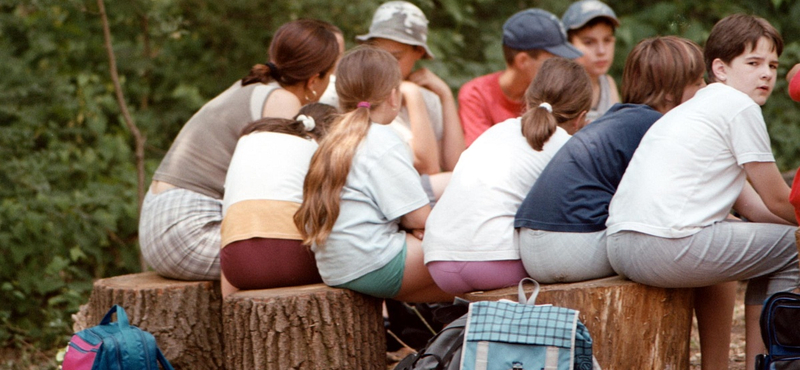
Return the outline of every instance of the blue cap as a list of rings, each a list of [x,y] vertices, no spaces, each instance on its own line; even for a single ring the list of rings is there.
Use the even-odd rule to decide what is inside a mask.
[[[529,50],[538,49],[545,50],[555,55],[570,59],[579,58],[583,54],[567,41],[566,31],[560,20],[552,14],[542,9],[527,9],[512,15],[503,26],[503,45],[518,50]]]
[[[609,6],[602,2],[597,0],[581,0],[570,5],[570,6],[564,14],[562,18],[563,25],[569,30],[574,30],[582,27],[591,20],[598,17],[607,18],[615,27],[619,26],[619,22],[614,11]]]

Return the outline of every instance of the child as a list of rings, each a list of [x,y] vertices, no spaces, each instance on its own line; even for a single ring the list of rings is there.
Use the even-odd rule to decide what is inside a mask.
[[[519,228],[520,256],[528,274],[541,283],[558,283],[582,281],[615,275],[606,254],[606,223],[609,203],[630,160],[643,135],[663,114],[690,98],[705,85],[703,55],[699,46],[688,40],[672,36],[648,38],[638,43],[629,54],[624,69],[622,90],[624,104],[616,104],[603,116],[574,135],[554,156],[522,203],[516,215],[515,227]],[[723,337],[705,339],[712,330],[705,330],[700,334],[703,366],[715,364],[727,368],[731,320],[736,284],[697,289],[696,294],[701,297],[720,290],[721,297],[707,310],[712,314],[727,313],[727,321],[710,325]],[[708,322],[701,299],[697,298],[697,313],[701,329]]]
[[[514,285],[527,275],[521,262],[513,225],[515,213],[523,198],[552,157],[571,135],[585,124],[584,118],[591,104],[591,88],[588,75],[578,63],[558,57],[546,60],[526,92],[527,111],[522,117],[507,120],[493,126],[478,138],[463,154],[444,193],[428,219],[423,245],[426,265],[437,284],[448,293],[459,294],[471,291],[495,289]]]
[[[572,4],[564,14],[562,18],[562,22],[567,30],[568,41],[584,54],[583,56],[575,60],[587,70],[592,82],[592,108],[587,115],[587,120],[590,122],[595,120],[606,112],[611,106],[619,101],[619,95],[616,84],[613,78],[607,74],[613,63],[615,47],[615,28],[619,26],[619,22],[613,10],[607,5],[597,0],[582,0]]]
[[[239,289],[260,289],[316,283],[321,282],[311,250],[301,244],[302,239],[293,222],[293,216],[302,201],[302,187],[311,157],[317,148],[317,141],[323,137],[337,110],[327,104],[313,103],[302,107],[296,119],[266,118],[254,122],[244,128],[235,150],[227,173],[223,203],[223,219],[221,227],[221,246],[220,261],[222,272],[222,292],[224,297]]]
[[[615,271],[637,282],[660,287],[704,287],[728,281],[748,280],[745,302],[746,343],[746,368],[754,369],[754,356],[764,350],[758,322],[762,304],[766,297],[777,292],[794,290],[798,285],[798,261],[794,227],[783,224],[725,221],[732,207],[743,214],[751,207],[765,208],[772,216],[764,218],[795,224],[793,209],[788,200],[789,190],[775,163],[760,106],[766,102],[774,87],[783,41],[776,29],[761,17],[737,14],[724,18],[713,27],[706,44],[704,57],[710,85],[699,91],[693,98],[668,112],[648,130],[634,154],[609,207],[607,250],[610,262]],[[755,191],[745,185],[748,177]]]
[[[294,219],[306,245],[311,245],[321,277],[330,286],[346,288],[377,297],[413,302],[438,302],[451,301],[453,296],[445,293],[436,286],[423,265],[421,239],[430,207],[405,143],[387,126],[396,116],[401,103],[399,89],[401,75],[397,60],[386,51],[368,46],[358,46],[342,58],[336,73],[336,86],[340,107],[345,113],[334,123],[312,158],[303,189],[303,202]],[[400,228],[414,231],[408,233]]]

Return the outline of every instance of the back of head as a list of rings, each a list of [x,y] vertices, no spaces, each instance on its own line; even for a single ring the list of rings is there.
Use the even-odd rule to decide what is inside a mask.
[[[347,179],[352,162],[359,145],[367,134],[371,125],[370,107],[377,107],[391,96],[392,90],[400,85],[401,75],[397,60],[388,52],[371,46],[361,45],[347,52],[337,67],[335,84],[341,110],[345,113],[335,121],[312,158],[304,184],[303,203],[294,218],[295,223],[304,238],[304,243],[322,245],[327,239],[339,214],[340,195]]]
[[[583,54],[567,41],[566,31],[560,20],[552,14],[542,9],[533,8],[521,11],[511,16],[503,25],[503,37],[502,42],[507,64],[512,65],[510,60],[518,51],[545,50],[555,55],[570,59],[574,59],[579,57]]]
[[[249,75],[242,79],[242,85],[246,85],[259,82],[264,83],[274,80],[284,86],[289,86],[304,82],[313,76],[323,76],[331,70],[339,56],[339,45],[335,35],[336,27],[326,22],[308,19],[301,19],[283,24],[274,35],[269,48],[269,61],[263,64],[257,64],[251,70]]]
[[[728,65],[733,59],[751,49],[755,48],[759,40],[763,37],[771,41],[772,45],[778,56],[782,55],[783,47],[783,40],[779,32],[765,19],[757,16],[745,14],[734,14],[724,18],[715,24],[710,33],[704,49],[705,64],[709,82],[718,82],[712,70],[713,60],[719,59]]]
[[[428,25],[428,21],[422,10],[413,4],[406,1],[389,1],[378,7],[375,12],[368,33],[364,35],[360,35],[355,38],[359,41],[365,42],[375,38],[381,38],[391,40],[403,44],[421,47],[425,50],[425,58],[432,59],[433,54],[427,45]]]
[[[639,42],[632,50],[627,57],[624,69],[622,82],[622,101],[625,103],[649,105],[657,110],[667,109],[679,105],[685,87],[695,82],[702,78],[704,69],[702,52],[699,46],[690,40],[674,36],[648,38]]]
[[[592,91],[590,78],[582,66],[571,60],[556,57],[546,60],[527,90],[525,98],[528,109],[522,117],[522,134],[534,150],[541,151],[545,143],[556,130],[558,125],[577,118],[582,112],[588,111],[591,107]]]

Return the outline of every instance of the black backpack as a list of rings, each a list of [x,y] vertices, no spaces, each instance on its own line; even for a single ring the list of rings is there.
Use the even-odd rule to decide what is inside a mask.
[[[456,298],[456,303],[449,310],[452,312],[461,311],[465,312],[459,317],[446,326],[433,337],[428,342],[423,349],[404,358],[395,366],[394,370],[458,370],[460,366],[461,351],[464,340],[464,330],[468,318],[466,313],[469,305],[458,303],[460,298]]]
[[[800,295],[788,292],[780,292],[770,296],[764,304],[760,318],[760,325],[762,338],[769,354],[760,354],[756,356],[756,370],[800,370]]]

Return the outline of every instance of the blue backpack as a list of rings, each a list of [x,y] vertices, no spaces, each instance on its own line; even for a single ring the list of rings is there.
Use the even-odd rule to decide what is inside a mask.
[[[114,305],[103,318],[98,326],[92,327],[74,334],[69,343],[62,366],[62,370],[159,370],[158,363],[162,365],[165,370],[174,370],[157,346],[155,339],[152,334],[130,325],[127,315],[122,307]],[[116,312],[118,321],[111,323],[111,317]]]
[[[761,335],[769,354],[759,354],[756,358],[756,370],[787,370],[800,369],[800,295],[789,292],[778,292],[768,298],[763,306],[760,318]]]

